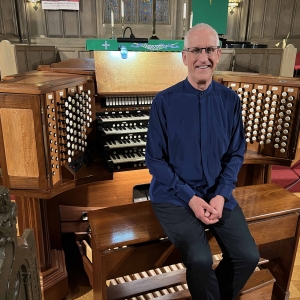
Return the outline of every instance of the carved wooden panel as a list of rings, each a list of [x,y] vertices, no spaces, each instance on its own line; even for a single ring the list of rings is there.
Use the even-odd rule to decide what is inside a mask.
[[[17,68],[18,72],[16,73],[22,73],[28,71],[28,62],[26,52],[27,51],[21,50],[16,49],[15,54],[16,52],[17,64]]]
[[[82,9],[80,11],[80,36],[83,38],[93,37],[97,37],[97,19],[96,4],[95,0],[86,0],[79,3],[82,5]]]
[[[276,25],[277,21],[277,16],[279,12],[279,8],[278,4],[279,0],[267,0],[266,3],[266,8],[265,19],[264,23],[262,36],[265,38],[274,38],[275,34]]]
[[[265,73],[268,74],[279,74],[280,70],[281,60],[282,54],[280,53],[269,53],[269,55],[267,57],[267,67]]]
[[[46,31],[46,35],[49,37],[58,37],[62,38],[63,36],[63,26],[62,15],[61,11],[57,10],[46,10],[45,13]]]
[[[264,19],[265,4],[265,0],[253,0],[251,7],[250,5],[251,12],[250,16],[249,29],[249,37],[252,38],[259,38],[261,37],[262,23]]]
[[[277,30],[276,37],[281,38],[285,38],[288,34],[290,31],[291,25],[294,9],[294,2],[295,1],[292,0],[288,1],[280,1],[280,4],[279,9],[280,13],[278,19],[278,26]]]
[[[8,35],[18,35],[18,31],[17,24],[15,9],[14,1],[12,0],[1,0],[1,3],[0,8],[1,14],[0,18],[2,19],[3,33],[3,34]]]
[[[291,28],[291,36],[293,36],[295,38],[300,38],[300,1],[298,0],[296,0],[296,2],[295,6],[293,22]]]
[[[235,59],[235,61],[234,70],[238,72],[249,72],[250,60],[250,55],[248,53],[242,54],[242,53],[238,55],[237,55]]]
[[[43,64],[48,65],[54,62],[56,62],[56,48],[54,47],[50,47],[53,49],[46,50],[48,49],[43,50],[41,54],[42,61],[38,64]]]
[[[234,54],[234,49],[222,49],[221,58],[220,56],[220,61],[217,66],[216,70],[221,71],[231,71],[233,58]]]
[[[78,58],[92,58],[94,57],[94,53],[93,51],[89,51],[81,50],[83,51],[78,51]]]
[[[265,55],[262,53],[251,54],[250,65],[249,72],[260,73],[264,73],[265,66],[264,59]]]
[[[64,31],[64,37],[70,38],[71,37],[79,37],[79,24],[78,11],[63,11],[62,16],[62,18],[64,26],[63,25]]]

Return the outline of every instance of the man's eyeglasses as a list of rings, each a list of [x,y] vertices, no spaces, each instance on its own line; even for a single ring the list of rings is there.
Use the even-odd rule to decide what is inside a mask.
[[[213,55],[214,51],[220,48],[220,46],[210,46],[208,47],[201,48],[195,47],[194,47],[183,49],[183,51],[190,52],[193,56],[197,56],[201,54],[203,49],[204,50],[205,50],[206,55],[209,56]]]

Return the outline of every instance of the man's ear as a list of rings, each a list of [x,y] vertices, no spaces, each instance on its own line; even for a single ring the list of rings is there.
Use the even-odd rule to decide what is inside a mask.
[[[222,48],[218,49],[218,59],[217,63],[219,63],[221,56],[221,49]]]
[[[187,66],[187,56],[185,51],[182,51],[182,59],[185,66]]]

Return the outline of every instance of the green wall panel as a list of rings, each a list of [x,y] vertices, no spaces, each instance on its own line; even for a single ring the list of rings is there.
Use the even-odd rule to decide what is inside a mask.
[[[226,34],[227,27],[228,7],[228,0],[192,0],[193,21],[193,25],[200,23],[206,23],[212,26],[220,34]]]

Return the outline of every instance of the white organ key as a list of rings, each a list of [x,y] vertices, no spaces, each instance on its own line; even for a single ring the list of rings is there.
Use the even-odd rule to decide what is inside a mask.
[[[133,126],[135,127],[130,128],[126,128],[117,130],[116,128],[109,128],[111,129],[103,128],[103,130],[104,132],[109,135],[118,134],[127,134],[138,133],[147,132],[147,128],[140,128]]]

